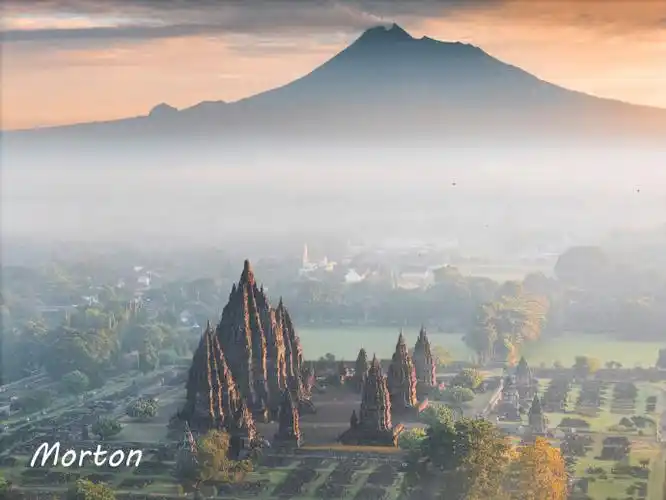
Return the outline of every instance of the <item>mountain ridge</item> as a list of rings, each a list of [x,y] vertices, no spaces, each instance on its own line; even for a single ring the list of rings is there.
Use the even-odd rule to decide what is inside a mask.
[[[374,136],[390,133],[474,134],[485,135],[496,133],[496,128],[523,130],[544,135],[574,133],[604,133],[666,136],[666,109],[603,98],[564,88],[541,79],[522,69],[497,59],[476,46],[459,42],[443,42],[426,36],[416,39],[396,24],[368,28],[353,43],[307,74],[284,85],[234,101],[204,101],[179,110],[165,103],[153,107],[147,115],[47,127],[2,131],[5,136],[62,136],[76,132],[103,140],[103,135],[136,135],[203,134],[224,132],[234,136],[256,133],[268,135],[309,134],[356,134]]]

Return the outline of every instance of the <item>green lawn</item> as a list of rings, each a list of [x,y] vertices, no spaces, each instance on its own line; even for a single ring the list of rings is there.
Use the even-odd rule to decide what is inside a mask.
[[[616,462],[610,461],[598,460],[594,458],[600,454],[604,435],[596,435],[592,450],[584,457],[579,458],[576,467],[576,476],[580,478],[591,476],[585,472],[590,467],[594,468],[599,467],[604,469],[607,475],[607,479],[602,479],[595,475],[595,481],[589,483],[588,496],[594,500],[605,500],[609,498],[624,498],[629,496],[626,490],[633,484],[646,480],[625,476],[615,476],[610,472]],[[629,461],[630,465],[639,465],[640,459],[651,459],[651,471],[648,481],[648,500],[663,500],[657,493],[661,493],[661,485],[655,490],[657,482],[663,479],[662,470],[655,464],[661,457],[660,449],[656,443],[641,442],[635,441],[632,445],[632,450]]]
[[[386,359],[391,357],[394,351],[400,328],[362,326],[320,327],[314,328],[305,326],[297,329],[303,348],[305,359],[316,359],[330,352],[338,359],[355,360],[361,347],[367,350],[370,357],[375,353],[378,357]],[[431,344],[443,347],[451,352],[455,359],[466,360],[470,358],[471,353],[462,341],[463,333],[438,333],[433,331],[428,333]],[[407,328],[403,331],[407,345],[411,347],[416,341],[419,331],[418,327]]]
[[[554,338],[546,338],[537,342],[523,345],[522,353],[531,366],[538,366],[542,363],[551,367],[556,360],[566,366],[573,366],[576,356],[590,356],[598,359],[603,363],[610,361],[616,361],[621,363],[626,367],[632,367],[639,365],[647,368],[655,364],[658,350],[664,347],[664,343],[616,340],[605,335],[571,334]]]
[[[555,412],[547,413],[547,417],[549,421],[549,427],[554,428],[558,426],[562,419],[566,417],[575,418],[582,418],[590,423],[590,431],[598,433],[609,432],[609,428],[618,424],[622,417],[630,417],[634,415],[641,415],[650,417],[658,421],[658,417],[664,405],[663,398],[659,385],[647,382],[638,382],[637,386],[639,394],[636,400],[635,412],[625,415],[612,413],[611,408],[613,393],[613,384],[609,384],[605,394],[606,399],[596,416],[583,415],[575,412],[575,404],[581,389],[579,384],[574,384],[569,393],[570,403],[569,407],[572,411],[568,413]],[[656,395],[658,404],[656,414],[645,414],[645,399],[651,395]],[[542,397],[550,382],[550,379],[539,379],[539,393]],[[657,428],[647,428],[642,430],[646,436],[653,436]],[[637,434],[637,431],[633,431],[628,434]],[[612,431],[617,434],[617,429]]]
[[[633,367],[639,364],[644,367],[654,366],[658,350],[664,347],[663,343],[615,340],[609,336],[571,333],[560,337],[544,339],[537,342],[523,345],[522,351],[531,366],[538,367],[541,363],[551,367],[556,360],[566,366],[572,366],[576,356],[586,355],[598,358],[601,362],[616,361],[627,367]],[[297,330],[302,342],[306,359],[318,358],[330,352],[338,359],[355,360],[360,348],[364,347],[371,355],[375,353],[382,358],[389,358],[393,353],[399,331],[399,327],[350,326],[328,327],[312,327],[301,325]],[[462,339],[464,332],[440,333],[431,330],[428,335],[432,344],[442,347],[450,351],[455,360],[471,360],[472,353],[465,345]],[[419,327],[404,328],[404,333],[408,345],[413,345],[417,338]]]

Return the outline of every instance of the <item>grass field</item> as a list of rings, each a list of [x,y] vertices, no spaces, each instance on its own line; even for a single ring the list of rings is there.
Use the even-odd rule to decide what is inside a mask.
[[[523,348],[522,352],[533,367],[543,363],[550,366],[557,360],[565,366],[572,366],[576,356],[590,356],[598,359],[603,363],[610,361],[616,361],[621,363],[627,368],[639,365],[646,368],[654,365],[657,359],[658,350],[664,347],[664,343],[617,340],[603,335],[577,334],[570,334],[556,338],[544,339],[532,344],[526,344]]]
[[[569,400],[572,402],[569,413],[559,413],[547,412],[549,427],[556,428],[564,417],[583,418],[590,424],[589,431],[597,433],[609,432],[611,427],[617,426],[621,418],[625,416],[638,415],[653,418],[658,422],[661,413],[666,407],[658,384],[646,382],[637,382],[638,396],[635,403],[635,410],[629,414],[616,414],[611,411],[613,388],[612,383],[607,390],[604,403],[600,407],[596,416],[579,414],[575,412],[575,405],[582,387],[578,384],[573,385],[569,393]],[[649,395],[658,396],[656,411],[652,414],[645,413],[646,400]],[[542,398],[550,382],[550,379],[539,379],[539,393]],[[655,436],[657,429],[652,427],[643,429],[643,433],[647,436]],[[613,433],[617,433],[617,429],[612,429]],[[630,432],[636,434],[637,430]]]
[[[576,356],[586,355],[598,358],[603,363],[610,361],[617,361],[628,367],[639,365],[645,367],[654,366],[659,348],[665,347],[664,343],[615,340],[605,335],[576,334],[572,333],[560,337],[547,339],[523,346],[522,351],[531,366],[536,367],[543,363],[551,367],[556,360],[566,366],[572,366]],[[364,347],[370,354],[375,353],[382,358],[389,358],[393,353],[399,330],[398,328],[365,326],[343,326],[339,327],[302,327],[298,329],[306,358],[317,358],[331,352],[338,359],[355,360],[360,348]],[[440,346],[450,351],[455,360],[470,360],[473,353],[464,345],[462,332],[442,333],[432,331],[427,334],[432,345]],[[403,329],[407,344],[411,346],[415,343],[419,327]]]
[[[338,359],[355,360],[361,347],[365,348],[370,356],[374,354],[381,358],[390,358],[394,351],[400,328],[385,327],[349,326],[340,327],[326,327],[316,328],[300,327],[297,331],[302,343],[305,357],[311,359],[323,356],[327,353],[332,353]],[[428,334],[431,344],[441,346],[449,350],[455,359],[464,360],[469,358],[471,353],[462,341],[463,333],[443,333],[429,332]],[[419,326],[403,329],[407,345],[411,347],[416,341],[419,330]]]

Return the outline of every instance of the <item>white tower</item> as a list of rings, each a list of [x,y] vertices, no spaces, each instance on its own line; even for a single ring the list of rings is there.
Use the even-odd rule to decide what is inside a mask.
[[[308,266],[309,262],[308,253],[308,249],[307,244],[304,244],[302,258],[302,267],[305,268]]]

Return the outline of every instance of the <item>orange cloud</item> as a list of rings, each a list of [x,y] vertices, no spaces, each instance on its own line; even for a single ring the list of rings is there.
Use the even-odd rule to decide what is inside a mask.
[[[444,8],[441,2],[417,2],[400,5],[396,3],[339,2],[331,9],[319,11],[302,9],[290,17],[282,8],[280,17],[264,17],[259,9],[251,12],[232,6],[222,12],[235,22],[223,21],[220,11],[194,9],[185,20],[195,23],[210,17],[205,34],[168,37],[168,30],[151,40],[149,33],[141,39],[139,22],[148,14],[147,9],[119,10],[120,0],[90,1],[98,10],[68,18],[48,17],[44,11],[36,19],[17,9],[4,30],[47,30],[41,43],[4,43],[2,62],[2,128],[15,128],[108,119],[144,114],[161,101],[182,108],[204,100],[235,100],[283,84],[304,75],[342,49],[357,36],[339,27],[352,25],[359,34],[364,23],[383,19],[400,21],[414,35],[474,43],[496,57],[554,83],[604,97],[666,107],[666,30],[658,28],[666,18],[666,3],[654,1],[532,1],[518,0],[477,2],[474,8]],[[88,26],[118,23],[120,13],[135,21],[131,33],[135,40],[122,39],[123,33],[87,31]],[[57,36],[59,30],[81,29],[70,42],[44,41]],[[159,14],[164,24],[181,11],[166,9]],[[231,24],[235,27],[229,32],[223,31]],[[279,10],[266,8],[272,15]]]
[[[644,28],[639,32],[629,28],[647,24],[665,9],[660,2],[632,2],[631,7],[646,5],[646,10],[631,11],[630,5],[624,2],[606,2],[616,10],[604,9],[597,12],[596,30],[583,22],[593,2],[526,2],[515,0],[502,6],[472,13],[460,12],[450,16],[425,20],[411,26],[413,33],[448,40],[459,40],[475,44],[499,59],[522,68],[551,83],[599,96],[666,108],[666,41],[666,30]],[[615,29],[608,31],[612,20],[616,20]],[[620,21],[626,11],[627,19]]]
[[[63,51],[43,54],[7,52],[3,58],[2,122],[5,129],[113,119],[146,114],[153,106],[163,101],[180,108],[190,106],[205,100],[236,100],[286,83],[307,73],[343,46],[293,44],[281,47],[279,52],[261,49],[240,52],[233,47],[240,41],[204,37],[161,40],[96,50]]]

